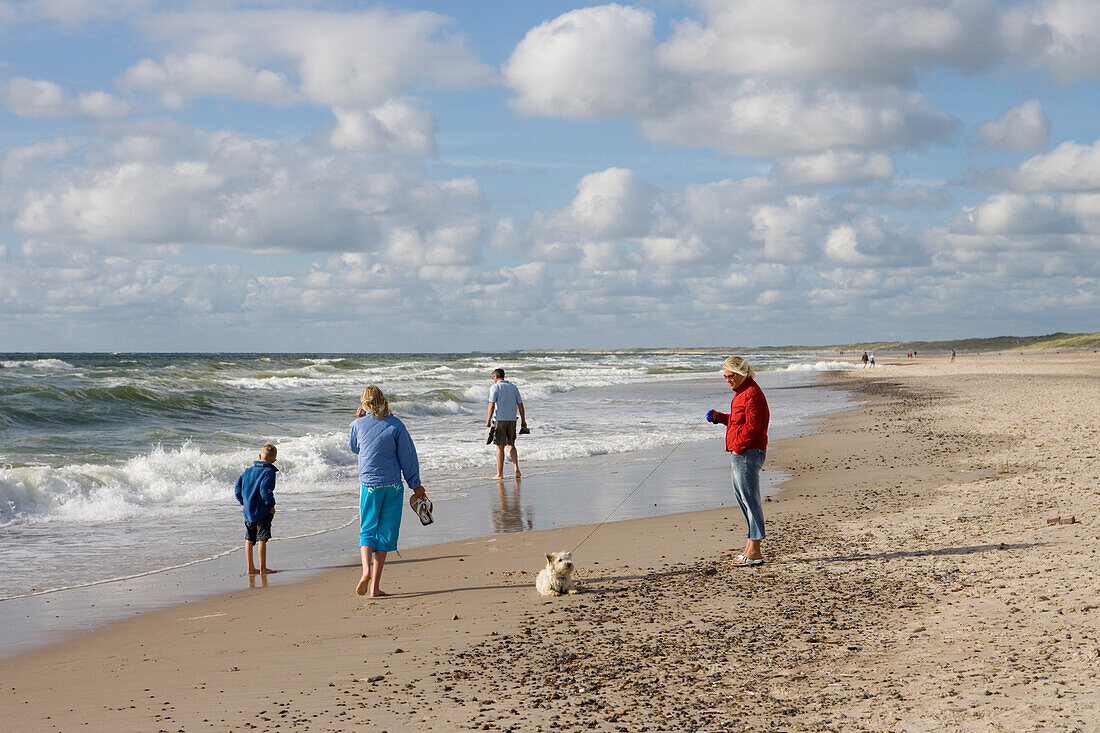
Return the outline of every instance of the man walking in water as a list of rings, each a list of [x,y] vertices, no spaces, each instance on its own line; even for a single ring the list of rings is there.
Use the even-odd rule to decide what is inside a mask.
[[[518,388],[510,382],[504,379],[505,374],[503,369],[497,368],[492,373],[493,384],[490,390],[486,428],[491,425],[495,416],[496,424],[493,441],[496,447],[496,472],[495,479],[503,479],[505,447],[509,449],[510,458],[515,468],[515,475],[518,480],[521,476],[518,460],[518,454],[515,446],[517,415],[521,423],[521,430],[527,431],[524,406]]]

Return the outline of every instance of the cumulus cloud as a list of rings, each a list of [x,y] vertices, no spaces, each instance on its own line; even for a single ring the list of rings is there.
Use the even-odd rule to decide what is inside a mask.
[[[206,53],[191,53],[184,55],[169,55],[161,63],[147,58],[125,71],[118,81],[119,86],[130,91],[145,91],[156,95],[164,106],[174,109],[180,109],[186,99],[204,95],[223,95],[245,100],[280,105],[291,104],[300,99],[284,74],[268,70],[250,68],[236,58]]]
[[[1044,113],[1039,99],[1031,99],[1022,104],[1008,109],[998,118],[979,125],[978,132],[983,147],[1016,151],[1032,151],[1045,147],[1049,139],[1050,121]]]
[[[234,89],[251,75],[266,82],[265,93],[282,99],[284,85],[279,72],[262,66],[290,64],[296,72],[300,95],[312,103],[341,109],[366,108],[381,104],[415,82],[447,88],[464,88],[484,83],[492,79],[492,72],[469,47],[466,36],[455,28],[455,21],[432,12],[392,11],[380,8],[346,13],[293,9],[265,9],[161,14],[146,22],[156,36],[181,49],[174,62],[150,66],[151,75],[194,58],[205,76],[199,91],[207,91],[211,75],[228,74]],[[140,66],[126,75],[145,76]]]
[[[637,114],[652,106],[659,93],[659,81],[655,64],[654,16],[652,12],[619,5],[607,5],[571,11],[530,30],[516,47],[503,69],[506,80],[519,95],[510,102],[519,113],[548,115],[579,119]]]
[[[958,125],[958,120],[933,108],[921,94],[878,82],[858,86],[821,72],[810,79],[760,73],[758,69],[732,69],[724,64],[696,63],[685,59],[683,47],[701,44],[678,36],[661,47],[655,42],[653,13],[619,5],[607,5],[572,11],[532,29],[517,46],[504,67],[505,78],[516,93],[511,105],[522,113],[581,119],[622,115],[637,118],[641,135],[648,141],[698,147],[711,147],[730,154],[767,155],[819,152],[835,148],[913,147],[945,139]],[[722,30],[710,26],[717,45],[726,43]]]
[[[995,3],[984,0],[823,0],[807,4],[798,0],[695,0],[706,20],[686,20],[677,24],[673,36],[661,46],[660,57],[665,66],[687,73],[706,72],[735,76],[767,76],[810,79],[841,76],[847,79],[910,82],[916,68],[944,65],[971,71],[989,66],[999,59],[1004,45],[1001,38],[1002,12]]]
[[[991,196],[977,206],[963,208],[952,222],[952,230],[957,232],[993,235],[1029,235],[1053,233],[1065,233],[1074,230],[1073,220],[1062,213],[1057,200],[1050,195],[1029,195],[1007,192]]]
[[[8,181],[21,178],[25,171],[37,168],[43,164],[64,157],[69,153],[71,148],[67,139],[62,136],[51,141],[41,142],[15,148],[6,153],[0,166],[0,179]]]
[[[732,154],[765,155],[810,153],[837,148],[917,147],[933,141],[943,141],[960,125],[954,118],[931,107],[922,95],[889,87],[858,88],[776,86],[754,82],[744,82],[697,95],[690,103],[642,120],[640,130],[646,139],[696,147],[707,146]]]
[[[1089,145],[1081,145],[1075,141],[1068,141],[1059,145],[1051,152],[1033,157],[1025,161],[1007,177],[1009,184],[1020,191],[1087,191],[1100,190],[1100,140]]]
[[[848,183],[872,180],[889,180],[894,174],[894,165],[890,156],[883,153],[871,153],[849,150],[830,150],[818,154],[781,159],[776,162],[772,175],[787,183],[804,184]]]
[[[251,250],[372,252],[379,257],[420,264],[467,264],[481,257],[481,190],[471,179],[433,180],[412,164],[348,153],[335,156],[308,143],[284,144],[228,132],[189,134],[179,138],[171,128],[158,136],[156,128],[141,128],[142,135],[124,135],[113,146],[85,152],[84,163],[52,171],[43,182],[21,193],[14,226],[20,233],[40,239],[69,239],[106,245],[190,244]]]
[[[412,99],[394,99],[367,110],[348,110],[337,108],[333,110],[338,121],[329,138],[333,148],[347,150],[409,152],[424,155],[435,155],[436,118],[420,101]]]
[[[83,92],[71,98],[59,84],[45,80],[35,80],[19,77],[0,85],[0,98],[8,109],[16,115],[33,118],[83,117],[97,119],[113,119],[126,116],[133,111],[133,106],[128,102],[102,91]]]
[[[1013,56],[1020,63],[1036,68],[1049,68],[1056,78],[1065,83],[1100,78],[1100,10],[1092,0],[1033,0],[1016,8],[1015,28],[1035,29],[1029,33],[1025,30],[1018,33],[1013,49]],[[1036,33],[1041,34],[1037,42],[1034,37]]]

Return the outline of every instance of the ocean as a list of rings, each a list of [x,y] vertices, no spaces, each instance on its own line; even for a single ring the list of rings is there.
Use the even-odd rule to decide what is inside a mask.
[[[692,403],[684,386],[704,378],[715,380],[713,408],[728,406],[729,394],[719,374],[721,354],[659,352],[610,353],[338,354],[0,354],[0,558],[0,600],[32,596],[199,563],[241,549],[241,513],[232,493],[236,478],[268,440],[279,448],[276,535],[280,540],[326,533],[357,520],[356,458],[347,448],[348,429],[364,385],[379,384],[417,443],[423,480],[440,514],[452,502],[469,501],[494,473],[493,449],[485,444],[484,424],[491,369],[501,366],[522,392],[533,434],[520,439],[521,466],[529,476],[593,456],[610,456],[720,438],[702,418],[708,405]],[[843,394],[810,385],[813,373],[858,366],[810,354],[746,353],[772,405],[772,437],[796,434],[812,417],[840,409],[847,403]],[[576,516],[576,524],[600,521],[603,517]],[[537,521],[500,531],[541,528]]]

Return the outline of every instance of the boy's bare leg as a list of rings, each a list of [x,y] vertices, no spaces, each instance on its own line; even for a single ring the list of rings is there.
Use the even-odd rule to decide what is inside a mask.
[[[515,476],[517,479],[521,477],[521,473],[518,464],[518,451],[514,445],[508,447],[511,460],[515,469]],[[501,469],[498,473],[502,473]]]
[[[370,581],[370,597],[382,597],[388,595],[379,589],[382,571],[388,552],[386,551],[375,551],[373,555],[373,572]]]
[[[247,571],[249,575],[255,575],[259,573],[254,562],[253,550],[254,542],[246,540],[245,546],[247,561]]]
[[[371,547],[364,545],[360,547],[361,552],[362,576],[356,587],[356,593],[361,596],[366,594],[368,590],[371,578],[371,569],[373,550]]]
[[[264,575],[275,573],[279,571],[267,567],[266,559],[267,557],[267,541],[257,541],[256,545],[257,545],[260,563],[260,574]]]
[[[504,454],[505,447],[501,445],[496,445],[496,467],[497,465],[496,475],[492,478],[497,479],[503,479]]]

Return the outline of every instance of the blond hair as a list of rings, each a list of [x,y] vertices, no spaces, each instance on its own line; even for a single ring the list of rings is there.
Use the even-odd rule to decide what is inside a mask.
[[[362,407],[376,419],[381,419],[390,416],[392,413],[388,401],[380,389],[374,385],[370,385],[364,389],[360,399]]]
[[[272,443],[265,443],[260,449],[260,456],[263,461],[270,463],[275,461],[277,457],[277,449]]]
[[[755,376],[755,372],[746,360],[740,357],[734,356],[726,358],[723,363],[722,368],[724,372],[733,373],[738,374],[747,378],[751,378]]]

